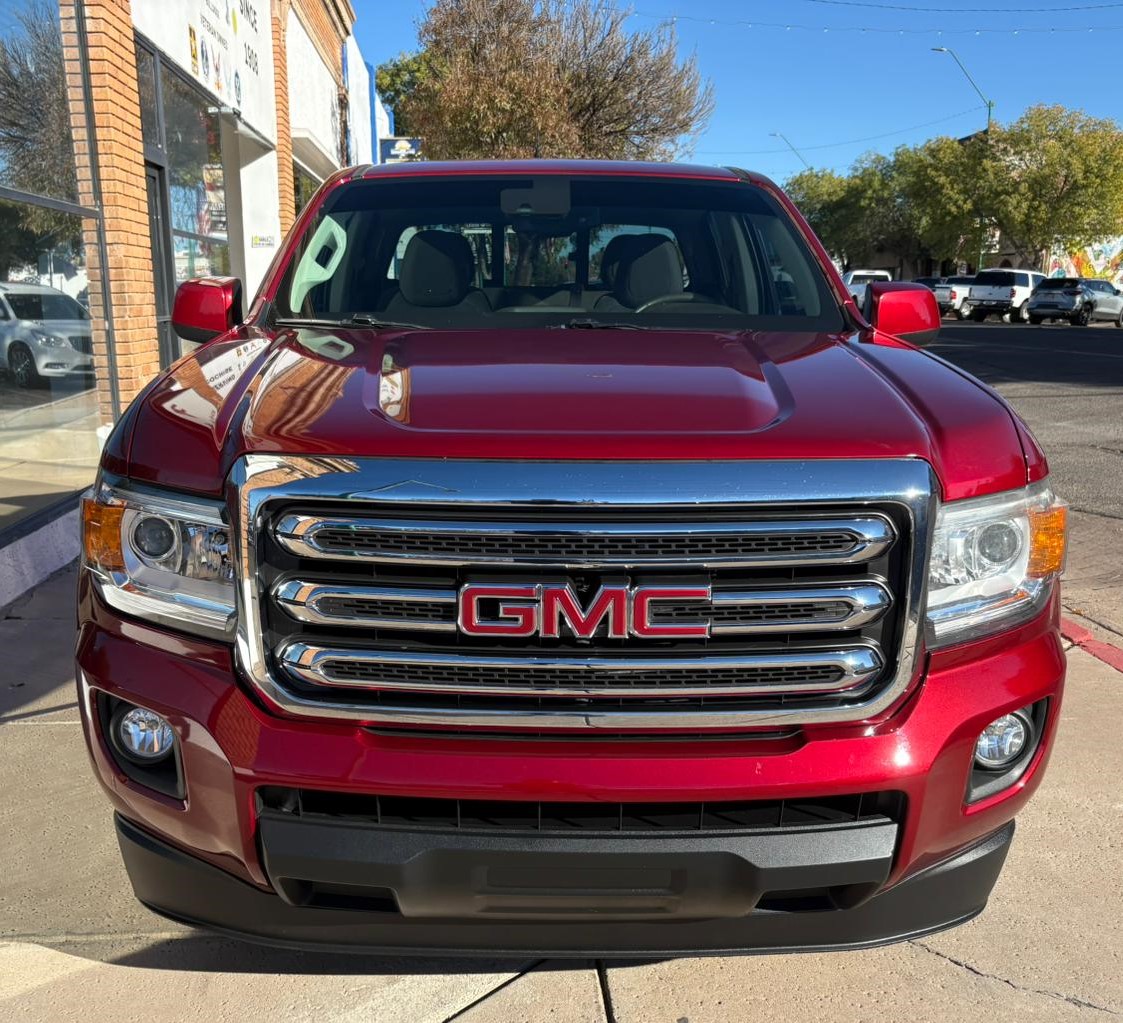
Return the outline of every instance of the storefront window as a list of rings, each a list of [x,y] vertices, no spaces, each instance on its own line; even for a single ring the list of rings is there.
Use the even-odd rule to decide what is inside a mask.
[[[114,402],[109,386],[111,342],[99,259],[101,230],[88,160],[90,149],[82,54],[79,48],[74,0],[0,0],[0,182],[8,191],[0,203],[0,548],[25,523],[92,483],[100,453],[99,429],[113,420]]]
[[[307,171],[300,164],[294,163],[294,180],[295,210],[297,214],[308,204],[318,188],[321,182]]]
[[[159,125],[157,105],[156,76],[156,63],[154,54],[145,47],[137,46],[136,50],[137,64],[138,88],[140,103],[143,142],[148,146],[158,147],[162,145],[159,133]]]
[[[230,269],[224,177],[218,114],[194,88],[165,66],[161,80],[163,96],[175,281],[180,282],[200,275],[228,274]]]
[[[40,0],[0,0],[0,184],[36,195],[75,201],[78,197],[73,141],[71,99],[67,90],[66,65],[60,25],[58,4]]]
[[[106,339],[104,329],[96,329],[89,310],[90,292],[101,287],[94,268],[87,262],[84,237],[96,237],[95,222],[21,203],[0,201],[0,367],[6,371],[0,381],[0,534],[9,525],[92,483],[100,451],[97,429],[102,424],[96,389],[97,376],[106,372]]]

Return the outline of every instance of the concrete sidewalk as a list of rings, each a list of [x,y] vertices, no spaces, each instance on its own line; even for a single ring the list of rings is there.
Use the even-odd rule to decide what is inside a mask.
[[[115,1020],[119,1023],[255,1023],[260,1020],[402,1023],[557,1021],[615,1021],[619,1023],[816,1020],[864,1021],[907,1020],[1071,1021],[1123,1016],[1123,877],[1121,871],[1123,745],[1117,737],[1123,702],[1123,675],[1076,649],[1070,655],[1070,676],[1061,734],[1048,779],[1022,818],[1008,864],[986,914],[965,927],[917,942],[859,953],[757,958],[693,959],[601,968],[592,963],[408,960],[276,951],[200,934],[154,917],[133,900],[113,839],[109,810],[89,771],[77,716],[70,658],[73,639],[72,570],[52,579],[0,621],[5,666],[0,674],[0,870],[0,1021],[27,1023]]]

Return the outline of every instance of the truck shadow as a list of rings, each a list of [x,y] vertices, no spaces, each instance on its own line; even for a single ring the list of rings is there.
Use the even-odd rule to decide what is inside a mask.
[[[319,952],[292,950],[258,945],[201,933],[180,938],[162,938],[143,948],[103,960],[118,966],[194,972],[216,972],[248,974],[305,975],[359,975],[376,976],[502,974],[522,973],[531,969],[562,972],[588,970],[594,961],[590,959],[508,959],[481,957],[430,956]],[[613,967],[634,966],[660,960],[612,960]]]

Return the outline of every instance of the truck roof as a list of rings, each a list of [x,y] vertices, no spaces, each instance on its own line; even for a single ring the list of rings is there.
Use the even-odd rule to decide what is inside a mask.
[[[736,181],[742,177],[742,173],[726,167],[687,164],[632,161],[586,160],[556,160],[525,159],[521,160],[437,161],[420,161],[407,163],[372,165],[355,169],[354,177],[363,178],[444,175],[543,175],[547,174],[570,175],[605,175],[667,177]],[[764,181],[763,175],[747,174],[754,180]]]

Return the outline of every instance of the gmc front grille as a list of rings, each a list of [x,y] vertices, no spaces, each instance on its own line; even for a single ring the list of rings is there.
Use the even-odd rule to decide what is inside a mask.
[[[736,732],[817,721],[866,719],[894,701],[911,682],[917,638],[916,617],[932,503],[929,467],[920,461],[618,464],[589,463],[416,462],[247,456],[235,471],[242,545],[239,655],[244,669],[265,696],[289,712],[360,720],[373,726],[519,732],[653,734]],[[661,625],[705,619],[709,634],[696,638],[610,633],[605,624],[586,635],[469,636],[458,623],[458,593],[466,585],[564,585],[585,603],[603,586],[703,588],[710,602],[653,605],[650,622]]]

